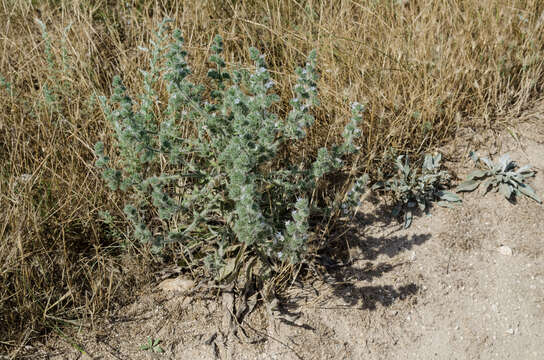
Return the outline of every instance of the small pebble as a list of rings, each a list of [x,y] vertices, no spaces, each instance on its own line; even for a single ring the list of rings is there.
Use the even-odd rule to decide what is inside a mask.
[[[507,246],[502,246],[498,248],[498,252],[503,255],[508,256],[512,256],[513,253],[511,248]]]
[[[194,281],[180,277],[177,278],[167,279],[161,282],[158,287],[164,291],[185,292],[191,290],[194,286]]]

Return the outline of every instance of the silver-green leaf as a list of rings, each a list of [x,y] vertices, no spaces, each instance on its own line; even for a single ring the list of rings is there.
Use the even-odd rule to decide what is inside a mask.
[[[470,180],[482,178],[488,176],[488,171],[478,169],[473,171],[467,176],[467,180]]]
[[[504,195],[506,199],[510,199],[513,190],[512,186],[504,182],[499,184],[499,191],[500,191],[502,195]]]
[[[457,192],[470,192],[474,190],[479,186],[480,182],[475,180],[467,180],[458,185],[456,189]]]
[[[462,201],[460,197],[456,194],[452,192],[448,191],[440,191],[439,194],[440,199],[443,200],[451,202],[458,202]]]
[[[535,192],[529,185],[525,184],[520,184],[518,188],[518,189],[520,192],[536,201],[540,204],[542,204],[542,200],[537,196]]]

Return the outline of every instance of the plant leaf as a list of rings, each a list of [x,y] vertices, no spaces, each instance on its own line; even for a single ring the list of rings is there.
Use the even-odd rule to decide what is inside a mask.
[[[533,172],[530,165],[525,165],[521,167],[516,171],[519,174],[530,173],[532,174]]]
[[[542,204],[542,200],[537,196],[535,192],[529,185],[525,184],[520,184],[518,188],[519,192],[520,192],[536,201],[540,204]]]
[[[480,162],[481,161],[491,170],[495,169],[494,168],[494,164],[487,158],[483,157],[484,158],[480,158]]]
[[[440,191],[437,195],[441,198],[440,199],[451,202],[458,202],[462,201],[460,197],[456,194],[452,192],[448,191]]]
[[[506,183],[500,183],[499,186],[499,191],[504,195],[506,199],[510,199],[510,198],[512,194],[512,186]]]
[[[535,176],[535,172],[533,171],[525,171],[527,172],[519,173],[518,177],[519,176],[524,179],[525,179]]]
[[[488,172],[483,170],[478,169],[473,171],[467,176],[466,180],[471,180],[485,177],[489,175]]]
[[[438,167],[440,164],[442,158],[442,154],[441,153],[437,153],[437,154],[433,159],[433,163],[435,167]]]
[[[424,159],[423,168],[424,169],[429,170],[433,169],[433,159],[432,155],[428,154],[426,154]]]
[[[510,166],[512,166],[511,163],[510,158],[508,154],[505,154],[499,158],[499,163],[503,172]]]
[[[457,192],[461,192],[465,191],[470,192],[474,190],[479,186],[480,182],[475,180],[467,180],[458,185],[456,189]]]
[[[455,204],[452,203],[447,201],[438,201],[437,204],[438,205],[442,207],[453,208],[451,209],[455,208]]]
[[[402,155],[401,155],[397,157],[396,162],[396,166],[398,170],[403,171],[404,165],[403,167],[402,160],[404,156]]]
[[[412,222],[413,216],[412,211],[407,211],[405,214],[405,220],[404,229],[409,228]]]
[[[496,179],[492,178],[490,178],[486,180],[483,185],[483,195],[486,195],[489,191],[492,186],[496,185]]]

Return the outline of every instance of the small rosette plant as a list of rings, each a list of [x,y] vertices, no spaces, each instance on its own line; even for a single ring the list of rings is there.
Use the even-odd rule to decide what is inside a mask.
[[[421,168],[410,166],[408,159],[401,155],[396,159],[395,166],[397,169],[397,174],[383,182],[376,183],[373,187],[375,189],[383,189],[391,193],[395,202],[392,215],[395,217],[402,213],[404,214],[404,227],[407,228],[411,225],[413,218],[413,214],[416,209],[427,213],[431,204],[436,202],[439,206],[448,207],[452,207],[453,204],[461,202],[461,198],[453,192],[446,190],[452,178],[446,170],[441,170],[441,155],[439,152],[436,156],[426,154]]]
[[[456,192],[469,192],[473,191],[482,185],[484,195],[493,190],[500,192],[508,201],[513,201],[516,196],[524,195],[536,201],[541,204],[542,202],[532,187],[525,183],[527,179],[534,176],[535,174],[530,165],[523,166],[518,168],[517,164],[511,160],[507,153],[499,158],[498,162],[494,163],[488,158],[484,157],[480,157],[475,153],[471,151],[470,156],[475,163],[480,165],[480,169],[473,170],[462,183],[457,186]]]

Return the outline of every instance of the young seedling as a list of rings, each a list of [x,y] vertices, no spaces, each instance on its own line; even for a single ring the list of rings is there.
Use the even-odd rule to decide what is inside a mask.
[[[148,337],[148,339],[147,343],[140,346],[139,349],[145,351],[151,351],[157,353],[164,353],[164,351],[160,345],[161,341],[160,339],[153,339],[152,337]]]
[[[531,170],[531,165],[526,165],[519,168],[515,162],[511,160],[508,154],[501,156],[498,162],[494,163],[489,159],[485,157],[480,157],[475,153],[471,151],[470,157],[480,168],[473,171],[468,175],[464,182],[458,185],[456,189],[457,192],[470,192],[475,190],[482,183],[484,195],[493,190],[498,191],[505,196],[508,201],[514,201],[516,197],[522,194],[536,201],[541,204],[542,202],[535,192],[529,185],[525,183],[526,179],[535,175],[535,171]]]
[[[391,191],[396,202],[392,215],[396,217],[402,212],[404,212],[404,227],[407,228],[411,225],[413,217],[413,211],[417,208],[427,213],[431,202],[436,202],[439,206],[452,207],[453,203],[461,202],[461,198],[453,192],[445,190],[451,178],[448,172],[440,169],[441,153],[434,156],[426,153],[421,170],[410,166],[408,159],[403,162],[404,155],[399,156],[396,161],[395,165],[398,171],[396,175],[384,182],[380,182],[374,185],[373,189],[377,189],[382,188],[388,191]]]

